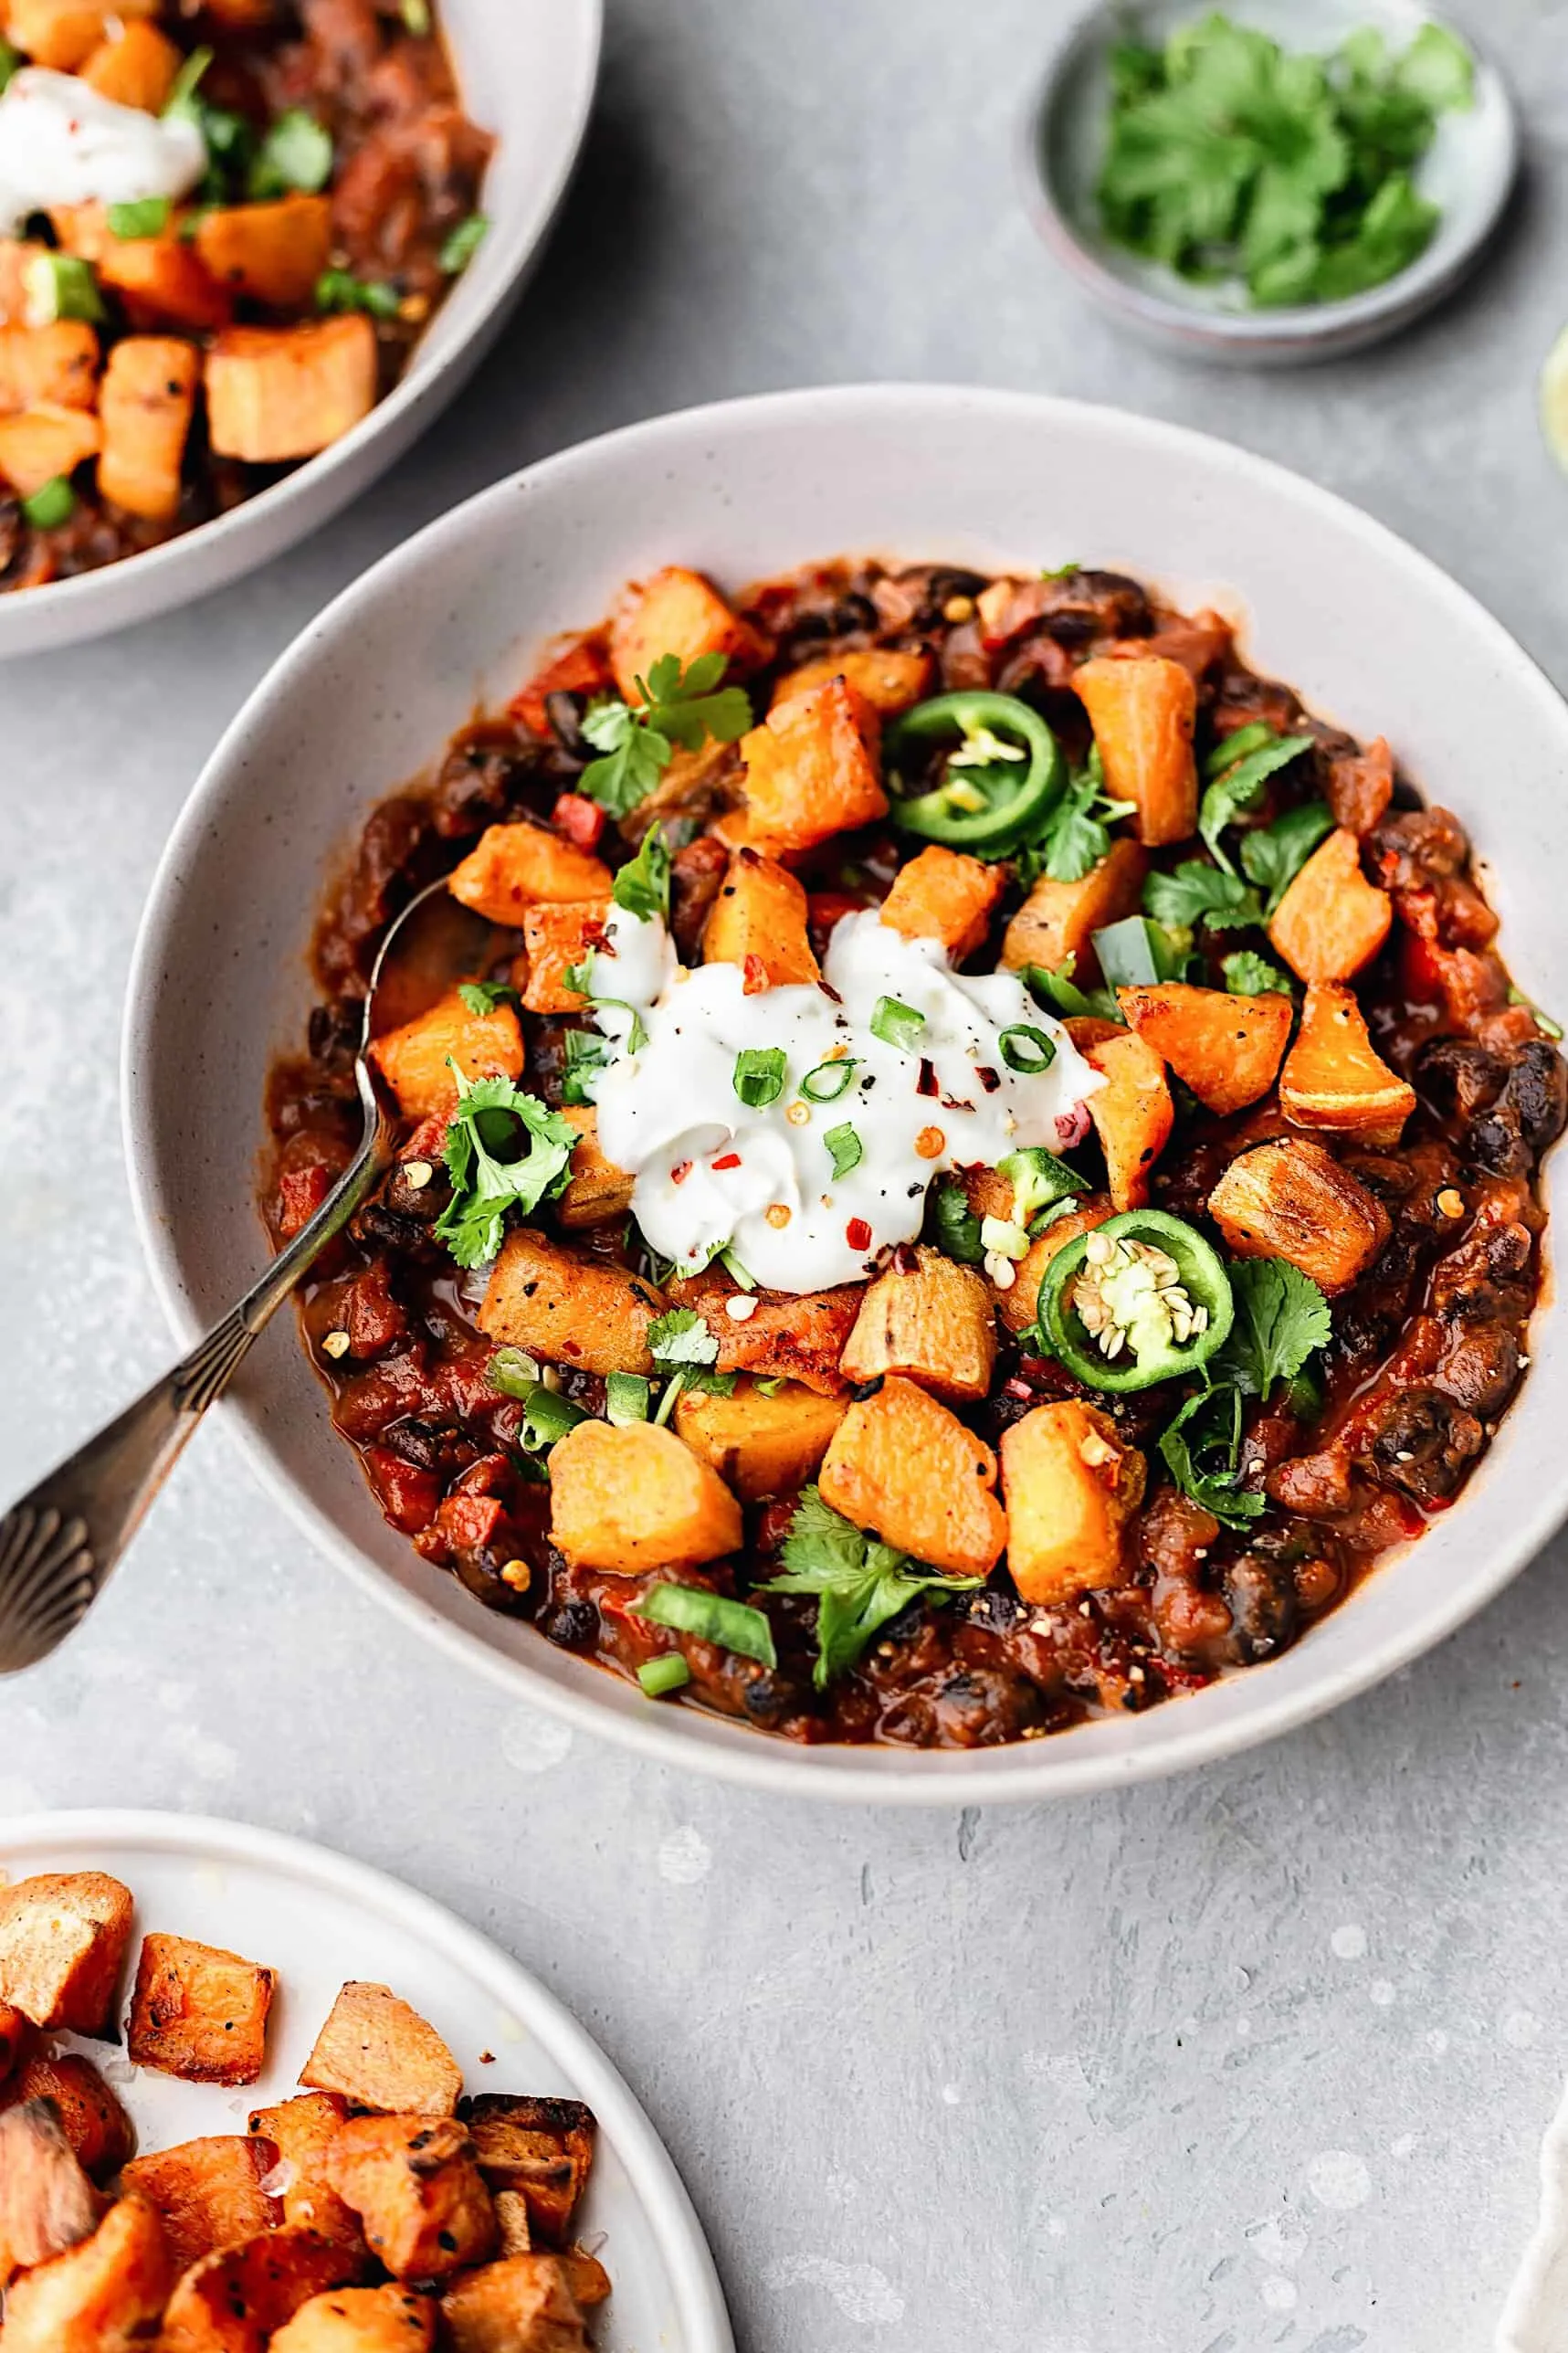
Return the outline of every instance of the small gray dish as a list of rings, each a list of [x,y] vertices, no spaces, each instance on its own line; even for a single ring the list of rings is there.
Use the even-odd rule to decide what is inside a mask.
[[[1100,305],[1147,337],[1201,360],[1234,364],[1286,365],[1344,355],[1394,332],[1444,298],[1477,263],[1501,216],[1519,171],[1520,142],[1516,109],[1503,78],[1468,29],[1453,26],[1476,58],[1475,103],[1468,111],[1443,115],[1416,184],[1442,212],[1432,243],[1415,263],[1384,284],[1344,301],[1271,310],[1252,310],[1237,285],[1197,286],[1110,241],[1100,221],[1095,189],[1104,148],[1110,97],[1110,56],[1114,43],[1130,27],[1154,44],[1204,12],[1204,0],[1147,0],[1132,9],[1097,5],[1078,21],[1054,52],[1025,113],[1021,142],[1026,193],[1036,225],[1056,259]],[[1417,0],[1231,0],[1226,13],[1297,51],[1329,52],[1357,27],[1375,26],[1395,48],[1406,46],[1424,23],[1447,21]]]

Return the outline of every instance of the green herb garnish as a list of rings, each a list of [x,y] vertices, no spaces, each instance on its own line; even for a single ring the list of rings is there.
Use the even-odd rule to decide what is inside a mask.
[[[317,311],[326,313],[363,311],[377,319],[388,320],[398,316],[402,299],[392,286],[360,279],[348,270],[335,268],[324,271],[315,283],[314,299]]]
[[[111,236],[121,240],[153,238],[162,235],[167,226],[171,209],[170,199],[161,195],[140,199],[111,204],[107,208],[107,223]]]
[[[1166,928],[1195,927],[1201,922],[1216,931],[1261,923],[1264,913],[1257,893],[1237,876],[1198,860],[1185,860],[1170,872],[1154,872],[1148,877],[1143,892],[1144,910]]]
[[[595,1100],[591,1088],[609,1061],[606,1039],[589,1031],[574,1029],[564,1032],[562,1090],[563,1103],[575,1106],[589,1104]]]
[[[438,266],[443,273],[450,276],[461,273],[476,253],[490,226],[488,216],[477,211],[468,216],[450,232],[439,250]]]
[[[463,981],[458,985],[458,993],[465,1007],[477,1017],[487,1017],[503,1004],[516,1004],[518,1000],[516,989],[507,983]]]
[[[605,1385],[605,1418],[613,1426],[623,1427],[647,1422],[651,1409],[651,1383],[646,1377],[616,1373],[607,1376]]]
[[[20,501],[23,516],[34,527],[42,531],[62,527],[75,512],[77,504],[76,493],[68,476],[56,476]]]
[[[683,1655],[678,1652],[667,1652],[644,1662],[637,1669],[637,1680],[646,1695],[658,1698],[684,1688],[691,1680],[690,1669]]]
[[[1029,993],[1066,1018],[1100,1018],[1125,1026],[1113,989],[1101,987],[1089,992],[1079,988],[1073,978],[1078,958],[1070,952],[1060,965],[1050,970],[1034,965],[1024,968],[1019,976]]]
[[[1228,873],[1236,871],[1220,838],[1239,814],[1257,807],[1268,778],[1311,749],[1314,739],[1307,734],[1271,739],[1252,747],[1220,770],[1203,793],[1198,825],[1199,834],[1220,866]]]
[[[584,737],[602,755],[584,770],[577,788],[600,802],[615,818],[624,818],[652,791],[669,765],[677,745],[694,754],[708,739],[722,744],[738,740],[752,723],[749,699],[739,687],[719,688],[728,662],[721,652],[700,655],[683,670],[678,656],[665,654],[651,665],[647,680],[635,681],[641,702],[632,706],[616,697],[601,697],[591,704],[581,724]]]
[[[1285,812],[1268,828],[1249,830],[1240,844],[1241,863],[1247,877],[1266,893],[1265,916],[1272,916],[1288,888],[1318,845],[1334,829],[1334,818],[1325,803],[1311,802]]]
[[[669,920],[671,860],[661,828],[656,824],[649,828],[636,857],[621,867],[615,877],[611,892],[616,905],[647,922]]]
[[[1049,1068],[1056,1056],[1055,1043],[1047,1033],[1034,1025],[1016,1024],[1005,1029],[999,1035],[998,1049],[1002,1060],[1011,1070],[1023,1075],[1037,1075]]]
[[[1071,775],[1060,799],[1055,803],[1040,831],[1017,855],[1018,881],[1026,889],[1043,872],[1058,881],[1083,880],[1112,847],[1109,825],[1131,813],[1135,804],[1110,799],[1105,794],[1100,752],[1093,746],[1084,768]]]
[[[819,1105],[837,1101],[849,1086],[857,1062],[855,1059],[847,1056],[839,1060],[821,1063],[806,1073],[800,1082],[799,1093],[807,1101]]]
[[[250,168],[247,191],[253,199],[265,200],[293,193],[317,193],[326,185],[333,167],[333,144],[329,132],[303,109],[295,108],[286,111],[272,122],[260,142]]]
[[[1239,995],[1258,995],[1273,992],[1293,997],[1293,985],[1289,976],[1270,960],[1250,950],[1240,950],[1228,955],[1222,959],[1221,968],[1227,992]]]
[[[564,1188],[579,1132],[567,1121],[503,1076],[468,1081],[453,1063],[459,1100],[447,1131],[443,1155],[454,1193],[433,1230],[461,1266],[474,1269],[493,1258],[500,1249],[507,1210],[527,1213]]]
[[[774,1670],[777,1661],[771,1624],[763,1612],[752,1607],[702,1589],[666,1582],[652,1588],[638,1600],[629,1604],[630,1612],[706,1641]]]
[[[814,1485],[803,1491],[782,1550],[784,1573],[761,1589],[767,1592],[817,1595],[816,1685],[820,1690],[858,1659],[879,1630],[922,1591],[952,1594],[975,1589],[984,1579],[947,1576],[910,1561],[907,1555],[863,1532],[826,1504]]]
[[[885,994],[877,1000],[869,1024],[872,1034],[881,1041],[907,1052],[913,1050],[926,1026],[926,1017],[916,1009]]]
[[[646,1343],[658,1368],[670,1378],[656,1419],[661,1423],[666,1422],[676,1398],[681,1389],[727,1396],[732,1395],[737,1376],[715,1371],[720,1341],[692,1308],[672,1308],[649,1325]]]
[[[951,1258],[963,1264],[979,1265],[985,1256],[980,1220],[972,1209],[963,1187],[954,1180],[940,1182],[931,1194],[931,1216],[938,1246]]]
[[[747,1049],[737,1053],[732,1076],[733,1091],[743,1104],[752,1109],[763,1109],[776,1101],[784,1091],[786,1071],[786,1056],[781,1049]]]
[[[1326,1345],[1333,1334],[1329,1303],[1316,1282],[1289,1261],[1277,1257],[1236,1261],[1229,1268],[1237,1315],[1219,1366],[1247,1393],[1267,1403],[1276,1380],[1290,1381],[1302,1370],[1310,1357]]]
[[[1197,1392],[1184,1404],[1159,1440],[1160,1451],[1178,1488],[1226,1526],[1242,1529],[1260,1516],[1266,1508],[1266,1498],[1239,1485],[1242,1419],[1242,1394],[1233,1383],[1225,1384]]]
[[[825,1132],[823,1142],[832,1159],[832,1173],[836,1180],[845,1176],[859,1165],[863,1157],[863,1145],[856,1128],[847,1122]]]

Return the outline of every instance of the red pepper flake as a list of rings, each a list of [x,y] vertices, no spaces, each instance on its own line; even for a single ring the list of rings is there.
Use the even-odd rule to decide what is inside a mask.
[[[847,1241],[852,1250],[860,1252],[868,1250],[872,1239],[872,1228],[864,1219],[855,1218],[847,1221],[846,1231]]]
[[[1001,1084],[1000,1074],[994,1067],[976,1065],[975,1070],[977,1078],[984,1091],[989,1093],[997,1091]]]
[[[760,993],[769,987],[767,967],[763,958],[754,953],[748,953],[743,959],[743,994]]]
[[[940,1090],[933,1062],[929,1058],[921,1057],[917,1082],[917,1092],[921,1096],[935,1097]]]
[[[670,1172],[670,1180],[675,1186],[683,1183],[690,1172],[692,1162],[689,1159],[672,1166]]]
[[[742,1166],[742,1159],[739,1154],[731,1152],[720,1156],[710,1163],[710,1167],[715,1173]]]

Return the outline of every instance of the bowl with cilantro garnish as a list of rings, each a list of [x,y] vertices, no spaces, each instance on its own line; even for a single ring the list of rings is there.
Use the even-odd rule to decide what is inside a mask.
[[[1515,110],[1502,79],[1472,42],[1412,0],[1244,0],[1228,11],[1196,14],[1184,0],[1151,0],[1127,11],[1096,7],[1058,49],[1025,121],[1025,162],[1033,210],[1047,244],[1089,293],[1131,325],[1200,358],[1262,365],[1342,354],[1385,336],[1443,298],[1476,262],[1502,215],[1519,168]]]

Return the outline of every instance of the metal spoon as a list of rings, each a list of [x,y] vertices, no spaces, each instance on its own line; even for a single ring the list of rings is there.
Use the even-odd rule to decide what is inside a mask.
[[[224,1393],[260,1332],[387,1172],[395,1155],[396,1124],[382,1099],[367,1051],[373,1038],[434,1001],[452,978],[476,968],[476,928],[489,936],[491,928],[458,906],[442,879],[424,888],[404,909],[383,939],[371,976],[353,1071],[364,1119],[360,1149],[324,1202],[237,1304],[194,1348],[126,1409],[41,1481],[0,1519],[0,1674],[19,1671],[47,1657],[84,1618],[208,1407]]]

